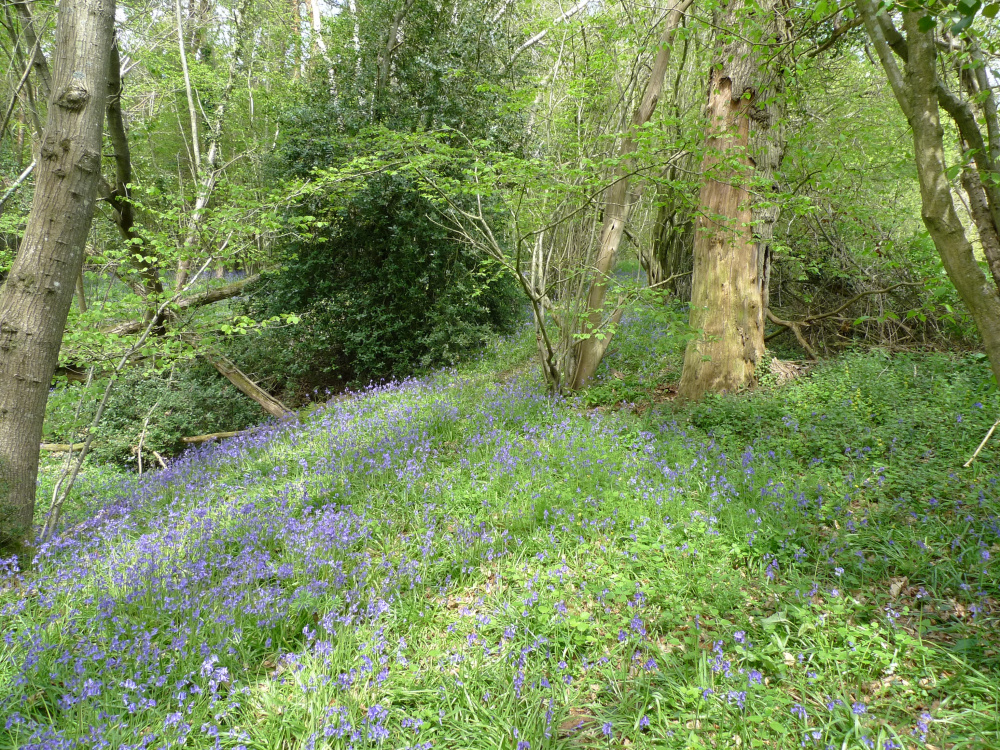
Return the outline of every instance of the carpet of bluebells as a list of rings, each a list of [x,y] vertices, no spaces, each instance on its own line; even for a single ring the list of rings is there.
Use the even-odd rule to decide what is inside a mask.
[[[856,354],[819,368],[801,381],[747,396],[713,398],[692,408],[674,409],[657,388],[662,374],[676,371],[681,345],[642,316],[626,322],[601,379],[587,399],[548,397],[529,363],[511,372],[489,371],[488,363],[365,391],[292,421],[187,452],[163,471],[137,476],[88,470],[63,533],[40,552],[32,574],[0,569],[0,748],[617,748],[1000,748],[1000,564],[1000,446],[987,447],[969,470],[961,467],[1000,412],[1000,403],[981,360],[931,355]],[[529,351],[530,341],[503,343]]]

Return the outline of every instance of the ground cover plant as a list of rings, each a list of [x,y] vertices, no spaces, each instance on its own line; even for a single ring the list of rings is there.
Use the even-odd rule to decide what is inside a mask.
[[[141,476],[91,471],[62,533],[39,553],[36,573],[0,577],[0,747],[441,748],[990,748],[1000,746],[997,576],[1000,572],[1000,449],[988,446],[969,470],[961,467],[1000,409],[985,363],[973,356],[857,354],[820,367],[798,382],[677,410],[662,394],[684,346],[667,330],[652,349],[641,346],[652,318],[641,310],[623,323],[598,385],[576,400],[549,396],[524,365],[533,344],[523,336],[501,343],[478,364],[366,390],[303,417],[188,452],[166,470]],[[623,395],[608,383],[638,383]]]

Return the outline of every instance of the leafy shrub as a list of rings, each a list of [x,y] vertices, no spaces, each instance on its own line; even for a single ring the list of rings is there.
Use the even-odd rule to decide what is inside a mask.
[[[934,493],[947,483],[953,470],[962,464],[1000,411],[1000,401],[988,365],[980,352],[962,356],[903,354],[891,356],[880,350],[864,354],[853,354],[818,366],[814,374],[787,386],[738,398],[710,396],[687,412],[691,424],[714,437],[731,453],[751,447],[757,452],[770,452],[793,472],[819,460],[835,473],[847,467],[883,465],[886,485],[899,494]],[[987,446],[977,459],[985,465],[995,460],[996,446]]]
[[[201,363],[182,363],[173,374],[139,371],[125,373],[114,388],[92,442],[91,454],[97,463],[111,463],[125,467],[137,467],[136,450],[141,438],[145,466],[154,461],[152,450],[169,457],[185,449],[181,437],[217,432],[241,430],[261,422],[265,417],[259,406],[239,392],[209,365]],[[61,442],[80,441],[106,388],[106,381],[98,380],[85,393],[83,386],[56,389],[50,398],[46,422],[46,439]],[[81,397],[86,406],[77,414],[76,406]]]
[[[252,371],[283,372],[287,391],[402,377],[432,366],[455,363],[461,354],[480,347],[491,332],[512,332],[521,310],[514,282],[497,266],[474,256],[434,219],[432,204],[401,176],[380,175],[370,179],[345,206],[327,210],[327,223],[312,236],[286,248],[290,259],[280,272],[267,275],[249,295],[250,314],[265,317],[294,312],[303,316],[300,325],[265,331],[242,352],[241,359]]]

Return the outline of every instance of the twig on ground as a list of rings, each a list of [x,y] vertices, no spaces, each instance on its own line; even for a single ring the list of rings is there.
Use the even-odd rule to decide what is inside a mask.
[[[964,465],[964,468],[969,468],[975,459],[983,449],[998,426],[1000,426],[1000,418],[991,427],[974,453]]]

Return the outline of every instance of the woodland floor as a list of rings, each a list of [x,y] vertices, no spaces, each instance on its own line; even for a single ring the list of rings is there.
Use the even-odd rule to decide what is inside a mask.
[[[290,422],[186,453],[165,470],[138,477],[90,467],[64,534],[43,551],[36,572],[0,583],[0,747],[447,748],[1000,748],[1000,439],[962,468],[1000,411],[1000,400],[979,357],[871,352],[844,355],[792,383],[675,410],[669,399],[684,345],[647,310],[626,321],[597,384],[579,400],[550,399],[535,376],[528,335],[500,342],[476,364],[357,394]],[[52,474],[44,475],[39,497],[51,495]]]

